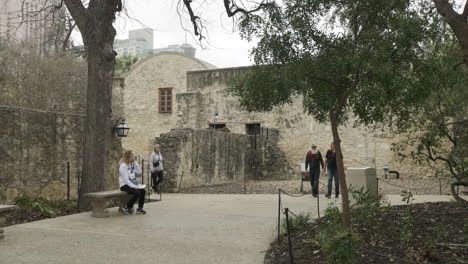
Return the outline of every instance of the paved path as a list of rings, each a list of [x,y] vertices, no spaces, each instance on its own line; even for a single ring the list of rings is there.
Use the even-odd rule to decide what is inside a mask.
[[[135,263],[180,264],[184,263],[197,264],[206,264],[213,263],[220,264],[263,263],[264,253],[276,232],[277,207],[278,197],[270,194],[248,195],[206,195],[184,194],[168,194],[163,196],[163,201],[146,204],[148,215],[121,215],[116,208],[111,209],[111,217],[106,219],[92,218],[89,213],[85,213],[13,226],[5,228],[6,239],[0,241],[0,263],[32,263],[36,264],[67,263]],[[310,211],[315,217],[317,213],[317,201],[308,195],[300,198],[282,197],[283,207],[289,207],[293,212]],[[417,201],[425,201],[450,200],[450,196],[416,196]],[[338,198],[329,200],[320,195],[320,206],[322,210],[331,202],[339,202]],[[389,196],[391,203],[402,203],[400,196]]]

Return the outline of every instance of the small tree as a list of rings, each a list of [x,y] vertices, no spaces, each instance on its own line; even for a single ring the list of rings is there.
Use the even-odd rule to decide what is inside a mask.
[[[410,4],[410,1],[400,0],[385,1],[375,0],[341,1],[323,0],[285,0],[283,6],[270,5],[264,13],[241,21],[241,33],[248,39],[257,37],[261,40],[252,52],[254,60],[260,66],[254,68],[251,73],[235,81],[230,88],[232,94],[240,97],[241,107],[249,111],[270,111],[272,107],[291,102],[294,95],[302,96],[304,111],[320,122],[330,124],[337,153],[337,163],[342,193],[343,227],[348,230],[350,226],[349,201],[338,128],[349,120],[351,113],[361,123],[367,125],[379,122],[389,122],[395,117],[405,117],[409,115],[412,103],[422,99],[427,95],[427,91],[411,89],[422,51],[422,44],[428,31],[427,23]]]
[[[116,63],[114,71],[114,75],[117,77],[121,77],[127,73],[131,68],[133,64],[134,64],[138,61],[138,57],[132,56],[123,56],[121,57],[117,57],[116,59]]]
[[[455,186],[468,186],[468,181],[466,173],[468,166],[468,104],[468,95],[466,91],[468,82],[468,72],[465,66],[459,64],[460,53],[457,43],[450,39],[428,55],[427,74],[419,79],[421,85],[432,90],[431,96],[423,104],[420,112],[414,114],[408,121],[411,125],[404,132],[404,140],[393,145],[401,159],[412,158],[419,164],[424,163],[432,165],[438,170],[442,167],[443,175],[451,175],[455,180],[451,185],[451,194],[458,201],[464,201],[455,191]]]

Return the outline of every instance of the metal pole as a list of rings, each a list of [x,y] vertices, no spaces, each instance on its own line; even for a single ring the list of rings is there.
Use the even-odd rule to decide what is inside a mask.
[[[147,188],[147,201],[150,201],[151,194],[150,193],[150,184],[151,180],[150,179],[151,175],[150,174],[150,170],[148,170],[146,174],[147,174],[147,183],[148,181]]]
[[[376,180],[377,178],[377,198],[379,195],[379,179],[377,176]]]
[[[144,184],[144,159],[141,159],[141,163],[142,175],[142,184]]]
[[[439,195],[442,195],[442,189],[441,178],[439,178]]]
[[[320,214],[319,201],[319,196],[320,196],[318,192],[317,195],[317,206],[318,218],[320,218]]]
[[[286,223],[288,236],[289,252],[290,258],[290,264],[292,264],[294,263],[292,249],[292,245],[290,236],[289,219],[289,209],[287,208],[285,208],[286,219]]]
[[[80,171],[78,167],[77,174],[77,198],[78,200],[77,205],[79,209],[80,207],[80,186],[81,182],[80,175]]]
[[[67,200],[70,201],[70,162],[67,162]]]
[[[278,241],[280,241],[280,232],[281,226],[280,228],[281,222],[281,218],[280,220],[281,214],[281,189],[278,189],[278,224],[277,229],[278,235],[277,233],[278,237]]]

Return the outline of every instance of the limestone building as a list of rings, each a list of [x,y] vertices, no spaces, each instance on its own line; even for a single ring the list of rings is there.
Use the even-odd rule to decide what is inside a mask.
[[[247,71],[249,67],[231,68],[214,68],[210,65],[195,58],[179,53],[167,52],[152,56],[134,66],[124,79],[116,99],[122,101],[123,113],[131,130],[128,138],[123,141],[123,148],[133,150],[144,157],[149,156],[156,138],[174,128],[193,128],[226,127],[231,133],[250,134],[260,134],[275,143],[284,154],[291,167],[298,169],[298,164],[305,159],[305,155],[313,141],[317,144],[324,155],[332,142],[331,126],[319,123],[303,112],[301,98],[295,98],[292,104],[279,107],[268,113],[255,112],[251,113],[239,110],[238,99],[229,95],[226,90],[231,79]],[[396,160],[390,146],[399,138],[386,132],[372,131],[364,127],[355,127],[351,124],[340,129],[345,167],[376,167],[379,175],[383,173],[383,166],[389,162],[391,169],[397,170],[404,175],[414,173],[414,166],[409,164],[400,164]]]

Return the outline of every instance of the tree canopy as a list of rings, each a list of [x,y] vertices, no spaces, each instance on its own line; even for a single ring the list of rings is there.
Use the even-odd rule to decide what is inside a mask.
[[[230,89],[232,94],[240,97],[240,104],[245,110],[269,111],[272,107],[291,102],[292,97],[301,95],[304,111],[322,123],[330,123],[337,152],[337,161],[343,204],[343,226],[349,228],[349,204],[338,130],[338,126],[345,124],[352,115],[361,124],[388,123],[406,119],[418,102],[429,95],[429,90],[415,84],[425,62],[425,51],[430,41],[438,32],[431,21],[420,14],[429,7],[423,2],[418,4],[405,0],[382,1],[376,0],[341,1],[322,0],[285,0],[283,5],[271,5],[258,15],[241,21],[241,32],[246,39],[256,37],[261,40],[251,52],[257,66],[248,74],[233,82]]]

